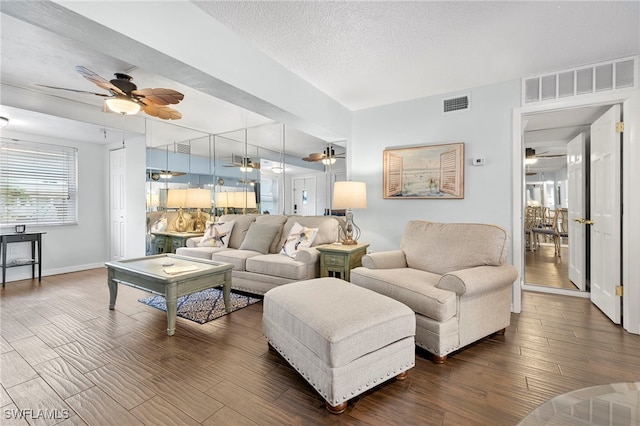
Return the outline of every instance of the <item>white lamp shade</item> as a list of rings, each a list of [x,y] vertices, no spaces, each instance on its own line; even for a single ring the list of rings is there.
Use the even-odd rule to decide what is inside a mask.
[[[237,192],[233,192],[229,193],[230,199],[230,206],[236,208],[245,208],[252,209],[257,207],[255,196],[255,192],[246,192],[241,191]]]
[[[335,182],[334,187],[332,208],[337,209],[362,209],[367,207],[366,194],[366,185],[364,182],[343,181],[339,182]]]
[[[211,209],[211,191],[207,189],[194,188],[190,188],[186,190],[186,197],[185,206],[189,208],[200,208]]]
[[[169,189],[168,191],[166,207],[171,208],[175,208],[186,207],[186,197],[187,189]]]
[[[223,208],[230,207],[229,198],[229,193],[227,192],[216,192],[214,195],[214,201],[216,208]]]
[[[109,110],[117,113],[130,115],[138,113],[140,110],[140,104],[136,103],[125,96],[118,95],[115,97],[106,99],[105,103]]]

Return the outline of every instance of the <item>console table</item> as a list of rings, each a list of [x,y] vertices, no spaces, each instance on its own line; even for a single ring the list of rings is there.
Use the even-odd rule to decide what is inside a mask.
[[[155,237],[156,254],[175,253],[177,248],[186,246],[186,242],[189,238],[196,237],[201,237],[205,234],[201,232],[151,232]]]
[[[29,233],[20,233],[0,234],[0,248],[2,252],[2,287],[5,288],[6,274],[6,269],[11,267],[26,266],[31,266],[32,272],[32,278],[35,278],[35,266],[38,265],[38,280],[41,281],[41,236],[46,232],[31,232]],[[11,264],[7,264],[7,245],[10,243],[16,243],[19,242],[31,242],[31,258],[27,260],[23,261],[14,260]]]
[[[367,248],[369,244],[363,243],[359,243],[354,245],[342,245],[332,244],[320,245],[315,247],[320,253],[320,277],[333,277],[342,279],[346,281],[350,281],[350,273],[351,269],[360,266],[362,258],[366,253]]]

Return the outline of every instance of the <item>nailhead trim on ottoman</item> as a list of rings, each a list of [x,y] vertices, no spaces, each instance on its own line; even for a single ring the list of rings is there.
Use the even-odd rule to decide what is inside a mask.
[[[270,345],[288,361],[319,393],[327,401],[329,412],[340,406],[343,412],[346,401],[391,378],[400,375],[415,365],[415,314],[410,308],[393,299],[335,278],[320,278],[280,286],[268,291],[265,295],[263,305],[263,331]]]

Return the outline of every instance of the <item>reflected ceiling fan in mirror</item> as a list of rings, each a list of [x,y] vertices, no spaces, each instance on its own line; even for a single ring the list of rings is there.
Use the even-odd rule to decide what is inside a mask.
[[[526,148],[525,159],[530,160],[532,160],[540,158],[551,158],[566,157],[566,153],[557,154],[553,154],[549,153],[551,151],[540,152],[542,153],[536,153],[536,150],[532,148]]]
[[[323,153],[312,153],[307,156],[302,158],[304,161],[311,162],[321,162],[326,165],[334,164],[338,158],[345,158],[344,153],[336,155],[333,147],[327,147]]]
[[[173,172],[166,170],[160,170],[156,171],[149,171],[148,175],[151,180],[156,181],[160,180],[161,179],[171,179],[172,177],[185,175],[187,173],[181,172]]]
[[[105,94],[73,89],[44,85],[39,86],[53,89],[71,91],[71,92],[92,94],[106,98],[102,109],[106,112],[114,112],[126,115],[135,114],[142,110],[147,114],[165,120],[174,120],[182,118],[182,114],[168,105],[177,104],[184,99],[184,94],[171,89],[159,88],[152,88],[138,89],[132,81],[133,77],[122,73],[114,73],[115,78],[109,81],[83,66],[75,66],[76,71],[85,78],[103,89],[107,90],[110,94]]]

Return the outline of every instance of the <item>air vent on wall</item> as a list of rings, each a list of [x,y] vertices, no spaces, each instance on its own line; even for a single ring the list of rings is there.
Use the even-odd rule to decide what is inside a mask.
[[[176,143],[175,146],[175,152],[177,153],[186,154],[190,154],[190,144],[180,143]]]
[[[468,110],[470,107],[470,97],[467,95],[456,97],[443,100],[443,113],[448,113],[458,111]]]
[[[549,101],[553,101],[569,97],[582,96],[611,91],[631,89],[638,87],[638,82],[636,76],[638,72],[638,57],[630,57],[557,72],[544,75],[523,78],[522,83],[522,105]]]

